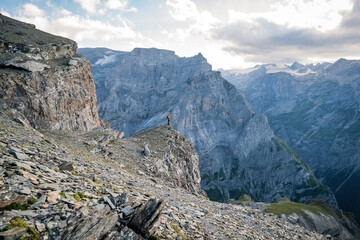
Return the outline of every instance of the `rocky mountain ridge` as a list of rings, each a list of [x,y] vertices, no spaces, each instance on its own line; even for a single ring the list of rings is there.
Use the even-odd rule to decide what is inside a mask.
[[[99,127],[102,123],[98,116],[98,109],[94,84],[89,63],[83,56],[76,54],[77,45],[74,41],[46,33],[36,29],[34,25],[26,24],[4,16],[0,14],[0,103],[2,107],[12,109],[23,114],[32,126],[43,129],[89,130],[95,127]]]
[[[341,59],[332,64],[327,63],[312,65],[305,65],[297,66],[293,71],[308,72],[307,69],[311,69],[312,73],[298,75],[282,71],[269,73],[264,67],[246,74],[228,75],[230,81],[245,92],[254,109],[267,115],[275,133],[287,142],[304,158],[321,182],[331,187],[335,194],[341,208],[346,211],[354,212],[359,220],[360,212],[358,207],[360,202],[359,189],[360,164],[359,157],[360,121],[359,117],[360,101],[359,95],[360,83],[360,61]]]
[[[274,135],[264,115],[254,113],[245,98],[243,93],[238,91],[234,86],[221,77],[220,73],[211,70],[211,66],[201,54],[188,58],[180,58],[171,51],[156,49],[135,49],[130,53],[114,51],[107,49],[79,49],[79,52],[89,58],[92,65],[99,103],[99,113],[102,118],[111,123],[112,127],[125,132],[125,136],[131,136],[137,132],[165,123],[167,114],[171,113],[173,117],[171,121],[173,127],[179,131],[193,143],[200,157],[199,164],[203,188],[211,199],[219,201],[224,201],[231,198],[236,199],[245,194],[249,194],[254,200],[271,202],[283,197],[288,197],[295,201],[303,202],[313,198],[323,198],[336,207],[336,202],[330,190],[319,183],[298,155],[280,139]]]
[[[81,125],[61,125],[60,129],[50,128],[49,119],[43,115],[34,120],[26,111],[18,106],[33,99],[32,91],[24,93],[21,100],[8,98],[14,91],[9,89],[10,93],[1,97],[0,114],[0,239],[191,239],[323,239],[324,236],[303,228],[287,219],[278,217],[264,212],[263,204],[246,203],[228,204],[209,201],[200,188],[198,157],[193,145],[184,137],[169,126],[161,126],[144,132],[140,132],[131,138],[121,139],[124,134],[112,129],[96,128],[91,130]],[[24,71],[30,71],[31,76],[40,65],[16,60],[15,64],[2,66],[5,75],[15,74],[22,85]],[[59,70],[65,75],[71,73],[71,68],[64,67],[64,63],[76,64],[66,57],[56,58],[54,62],[35,61],[40,64],[50,64],[48,69],[40,69],[39,72]],[[21,25],[25,28],[26,34],[30,35],[34,27],[6,18],[0,22],[10,23],[7,34],[11,35],[11,30],[18,30],[13,26]],[[59,114],[68,115],[70,122],[82,117],[67,110],[73,107],[65,105],[65,108],[56,108],[55,117]],[[59,78],[51,78],[54,93],[62,96],[65,90],[58,85]],[[46,84],[42,74],[39,78],[26,79],[28,84],[37,83]],[[71,95],[63,103],[85,99],[71,91]],[[31,38],[24,37],[24,31],[18,32],[26,44],[31,44]],[[83,81],[81,75],[74,75],[71,81]],[[48,53],[36,52],[47,59]],[[48,124],[38,125],[34,123],[43,121]],[[99,64],[109,62],[109,59],[103,59]],[[63,39],[52,36],[54,41]],[[8,87],[5,80],[2,86]],[[93,100],[96,96],[87,96]],[[46,100],[53,100],[52,95]],[[35,93],[41,89],[34,88]]]
[[[188,159],[182,154],[180,149],[192,148],[191,144],[175,131],[163,126],[126,139],[116,139],[117,132],[113,130],[71,131],[50,130],[38,132],[29,125],[24,125],[8,116],[8,111],[0,111],[1,156],[0,161],[1,202],[0,229],[7,231],[0,232],[0,237],[8,239],[16,239],[21,236],[36,239],[146,239],[150,237],[160,239],[178,238],[193,239],[240,239],[244,238],[259,239],[286,239],[291,238],[324,239],[324,236],[271,214],[265,213],[261,205],[219,203],[210,201],[200,191],[196,178],[192,189],[178,182],[176,175],[179,169],[186,173],[188,168],[184,165],[176,165]],[[175,157],[168,159],[176,163],[173,168],[179,167],[177,171],[168,170],[164,179],[163,171],[159,170],[159,175],[155,176],[152,171],[144,169],[148,160],[162,155],[163,150],[162,145],[167,142],[173,143],[173,150],[177,146],[178,153],[173,153]],[[158,144],[149,146],[151,155],[147,156],[144,146],[150,141]]]

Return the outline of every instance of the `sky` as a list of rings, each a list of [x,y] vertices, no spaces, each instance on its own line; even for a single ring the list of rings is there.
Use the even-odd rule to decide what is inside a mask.
[[[196,55],[201,52],[214,69],[242,69],[261,64],[273,63],[290,64],[295,61],[302,63],[333,62],[340,58],[355,59],[360,59],[360,0],[27,0],[0,0],[0,12],[4,15],[23,21],[35,24],[38,29],[75,40],[79,47],[106,47],[114,50],[129,51],[136,47],[155,48],[174,50],[180,57],[188,57]]]

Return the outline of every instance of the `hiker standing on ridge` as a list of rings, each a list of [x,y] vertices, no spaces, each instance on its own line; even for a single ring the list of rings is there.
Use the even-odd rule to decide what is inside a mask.
[[[168,122],[168,125],[170,125],[170,119],[172,115],[168,114],[167,118]]]

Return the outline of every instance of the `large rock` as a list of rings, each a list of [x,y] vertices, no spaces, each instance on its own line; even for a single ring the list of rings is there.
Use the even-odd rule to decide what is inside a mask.
[[[297,64],[296,69],[279,69],[275,72],[274,68],[264,66],[247,74],[232,74],[226,73],[230,81],[238,87],[246,92],[249,100],[256,110],[266,114],[275,133],[289,143],[306,161],[314,172],[315,176],[323,183],[331,187],[341,208],[346,211],[354,212],[360,221],[360,165],[360,117],[359,113],[360,103],[360,61],[340,59],[334,63],[312,64],[301,66]]]
[[[205,58],[200,54],[190,58],[180,58],[171,51],[155,49],[134,49],[131,53],[114,51],[107,49],[80,49],[80,52],[89,58],[92,65],[99,103],[99,113],[103,118],[111,123],[112,127],[125,132],[125,136],[130,136],[139,131],[166,123],[166,117],[169,113],[173,115],[171,121],[172,126],[180,132],[193,143],[200,158],[199,164],[202,181],[202,187],[208,194],[211,199],[221,201],[231,198],[238,198],[243,194],[247,194],[257,201],[273,201],[281,197],[288,197],[296,201],[305,201],[312,198],[323,198],[333,205],[337,205],[335,199],[329,188],[319,183],[306,165],[294,151],[274,135],[265,116],[253,112],[243,93],[239,91],[231,84],[221,77],[220,73],[213,71]]]
[[[118,215],[110,211],[110,207],[106,207],[98,211],[87,208],[83,208],[78,211],[72,218],[68,220],[67,226],[61,234],[56,239],[82,240],[89,239],[101,239],[107,236],[116,225],[118,219]]]
[[[7,206],[13,203],[26,203],[29,197],[27,196],[21,195],[16,193],[8,184],[5,184],[0,186],[0,208],[6,207]]]
[[[26,232],[26,228],[18,227],[16,227],[4,232],[0,232],[0,240],[13,240],[18,239]]]
[[[147,203],[140,206],[136,213],[134,215],[131,219],[128,225],[128,226],[136,232],[140,233],[143,237],[147,239],[152,235],[153,235],[156,229],[154,228],[155,224],[159,218],[162,210],[165,206],[165,202],[161,199],[150,199]]]
[[[91,69],[88,60],[76,53],[77,44],[71,40],[49,34],[36,29],[33,25],[28,24],[0,15],[0,31],[6,33],[1,37],[0,44],[0,107],[9,107],[23,114],[33,127],[46,129],[87,130],[100,126],[101,122],[98,116],[97,102],[95,92],[95,86],[92,78]],[[76,59],[76,64],[71,60]]]

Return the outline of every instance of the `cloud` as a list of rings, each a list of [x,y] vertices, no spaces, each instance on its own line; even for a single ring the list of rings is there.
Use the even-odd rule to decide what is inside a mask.
[[[87,11],[90,14],[96,14],[98,11],[98,5],[102,3],[101,2],[100,0],[75,0],[75,2],[79,3],[83,9]]]
[[[116,25],[105,21],[95,20],[88,17],[84,17],[77,15],[75,15],[71,12],[62,8],[58,9],[55,5],[51,14],[45,16],[45,12],[34,5],[30,4],[25,4],[19,14],[18,16],[11,16],[7,13],[10,16],[22,21],[34,24],[37,28],[50,33],[70,38],[76,41],[81,45],[84,43],[89,41],[96,42],[100,45],[112,41],[131,40],[139,37],[139,34],[130,27],[125,19],[118,18]]]
[[[75,0],[75,2],[79,3],[82,8],[90,14],[96,14],[98,11],[97,6],[101,3],[100,0]]]
[[[285,62],[315,58],[334,59],[342,57],[360,56],[360,41],[360,29],[359,4],[354,1],[342,1],[343,4],[336,0],[332,1],[314,0],[312,1],[290,1],[288,5],[278,5],[274,6],[273,11],[265,13],[253,13],[249,14],[233,11],[229,11],[229,16],[228,21],[214,30],[214,39],[229,41],[223,49],[235,55],[243,55],[247,61],[251,61],[263,63]],[[284,13],[288,10],[288,14]]]
[[[121,22],[121,24],[115,26],[108,23],[81,17],[79,16],[73,15],[71,16],[66,16],[53,20],[49,25],[48,31],[68,37],[73,39],[77,41],[82,41],[87,39],[92,40],[109,41],[115,38],[127,39],[131,39],[136,37],[136,33],[127,25],[125,21]]]
[[[251,64],[266,63],[289,63],[295,60],[306,63],[308,59],[328,59],[360,57],[360,0],[354,0],[230,0],[226,1],[214,0],[168,0],[147,6],[148,8],[128,18],[125,12],[137,12],[137,7],[142,5],[136,1],[122,0],[70,0],[65,10],[61,5],[49,0],[41,0],[41,4],[33,1],[11,11],[5,9],[18,19],[35,24],[39,29],[76,40],[81,47],[106,47],[122,50],[130,50],[134,47],[153,47],[173,49],[181,56],[189,56],[196,55],[200,50],[215,68],[226,68],[247,67]],[[38,7],[46,3],[43,9]],[[84,10],[79,12],[80,5]]]
[[[107,10],[120,10],[126,12],[138,12],[137,8],[133,7],[128,8],[129,2],[128,0],[108,0],[105,2],[101,2],[101,0],[75,0],[75,2],[79,3],[83,9],[92,15],[96,14],[103,15],[105,14]]]
[[[72,15],[72,12],[69,11],[63,8],[59,10],[61,15],[63,15],[67,16]]]
[[[134,7],[128,8],[129,3],[128,0],[108,0],[105,4],[105,6],[109,9],[114,10],[118,10],[130,12],[136,12],[138,11],[137,8]]]
[[[169,13],[172,18],[177,21],[187,23],[185,27],[181,28],[177,28],[174,32],[164,30],[161,32],[171,38],[175,37],[183,41],[185,41],[190,35],[195,34],[199,34],[205,36],[206,38],[210,38],[211,32],[215,25],[219,23],[219,20],[215,17],[208,11],[199,11],[196,5],[193,1],[189,0],[167,0],[166,4],[169,8]]]
[[[263,17],[276,24],[281,25],[285,25],[291,28],[307,28],[316,29],[317,31],[324,32],[335,28],[341,23],[342,17],[342,12],[352,10],[353,5],[351,0],[317,0],[307,1],[291,0],[282,5],[278,3],[273,5],[273,11],[263,14]]]
[[[196,4],[190,0],[166,0],[166,5],[170,7],[169,14],[170,12],[171,17],[178,21],[185,21],[189,19],[194,20],[195,20],[199,13],[197,9]]]
[[[28,3],[23,5],[23,15],[31,17],[41,17],[43,16],[45,12],[37,7],[38,6]]]

